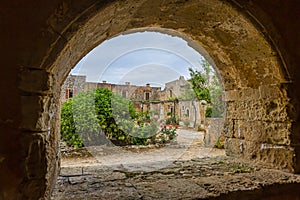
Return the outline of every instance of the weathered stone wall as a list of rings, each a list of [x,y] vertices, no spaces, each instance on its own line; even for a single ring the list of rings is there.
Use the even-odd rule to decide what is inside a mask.
[[[291,135],[292,120],[289,116],[291,109],[289,102],[290,101],[282,87],[274,85],[265,85],[260,87],[257,89],[249,89],[230,91],[226,92],[227,110],[227,114],[225,130],[227,155],[231,155],[238,156],[249,159],[253,159],[263,161],[269,163],[278,168],[293,171],[294,165],[295,146],[294,146]]]
[[[76,1],[59,0],[45,1],[24,1],[13,0],[0,3],[0,26],[4,28],[0,33],[3,73],[0,73],[0,91],[1,97],[0,110],[0,175],[1,179],[0,190],[0,199],[47,199],[56,176],[59,160],[58,144],[60,107],[59,102],[61,85],[72,67],[88,52],[103,41],[123,32],[127,33],[142,30],[154,30],[182,37],[214,64],[223,82],[227,97],[228,113],[226,120],[227,152],[232,155],[266,162],[277,168],[300,172],[300,103],[300,70],[299,66],[300,52],[297,51],[299,42],[299,4],[297,0],[283,1],[254,0],[250,1],[236,0],[223,1],[219,0],[202,1],[192,0],[188,1],[172,0],[161,1],[153,0],[98,1],[94,0]]]
[[[224,123],[224,118],[206,118],[206,123],[204,135],[204,139],[203,139],[205,147],[215,147],[216,144],[219,139],[221,143],[223,142],[221,137],[223,133]]]
[[[180,119],[180,125],[182,125],[186,126],[188,123],[188,127],[191,127],[198,128],[196,127],[202,123],[200,122],[204,120],[203,116],[201,116],[201,106],[199,101],[189,100],[180,99],[178,102],[178,109],[177,107],[178,113],[178,119]],[[189,114],[186,113],[188,112]]]
[[[183,76],[180,76],[178,80],[176,80],[169,82],[165,84],[165,100],[172,98],[177,97],[177,98],[184,97],[186,90],[188,90],[190,85],[184,78]],[[173,96],[170,96],[171,95]]]
[[[73,96],[75,96],[79,93],[85,91],[86,85],[86,76],[70,75],[69,75],[65,81],[61,88],[61,102],[64,102],[69,99],[65,98],[67,97],[66,93],[69,92],[66,90],[71,89],[73,90]]]

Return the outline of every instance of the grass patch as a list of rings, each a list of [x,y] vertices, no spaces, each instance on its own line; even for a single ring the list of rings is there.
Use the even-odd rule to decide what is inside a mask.
[[[247,173],[251,172],[251,169],[246,167],[234,167],[230,168],[231,171],[235,173]]]

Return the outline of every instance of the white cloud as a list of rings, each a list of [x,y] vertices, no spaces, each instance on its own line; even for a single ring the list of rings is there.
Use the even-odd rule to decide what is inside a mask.
[[[104,42],[89,53],[79,62],[71,72],[73,74],[81,74],[87,76],[87,81],[92,81],[94,82],[104,80],[115,83],[128,79],[128,81],[138,83],[155,82],[162,85],[167,81],[166,77],[172,77],[172,80],[177,79],[181,75],[188,76],[188,67],[197,67],[202,57],[199,53],[187,45],[187,42],[180,38],[171,36],[164,34],[152,32],[144,32],[140,33],[137,33],[119,36],[110,40]]]

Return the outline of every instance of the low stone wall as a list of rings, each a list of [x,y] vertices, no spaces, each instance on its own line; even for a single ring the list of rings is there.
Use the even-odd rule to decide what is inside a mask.
[[[205,147],[214,147],[216,144],[221,135],[223,129],[224,119],[225,118],[207,118],[206,120],[206,124],[207,124],[205,128],[204,139],[203,139]]]

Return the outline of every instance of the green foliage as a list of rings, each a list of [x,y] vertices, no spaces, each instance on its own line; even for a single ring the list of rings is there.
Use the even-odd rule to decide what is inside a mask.
[[[223,89],[219,80],[215,72],[214,73],[212,77],[212,82],[209,87],[211,97],[212,113],[212,117],[221,117],[224,111],[225,107],[225,105],[222,99]]]
[[[176,117],[171,117],[166,119],[166,124],[169,125],[171,124],[176,125],[177,123]]]
[[[156,141],[154,139],[158,132],[158,126],[150,120],[150,113],[149,111],[137,113],[136,112],[131,102],[127,99],[123,98],[119,95],[112,93],[109,89],[99,88],[94,90],[90,90],[79,94],[63,104],[61,115],[61,138],[66,141],[69,146],[80,147],[84,144],[85,146],[104,144],[109,139],[114,143],[118,145],[126,145],[131,144],[146,145],[148,140]]]
[[[235,173],[250,173],[251,171],[251,169],[243,166],[239,167],[236,167],[230,168],[231,171]]]
[[[82,141],[81,137],[77,134],[75,128],[73,115],[72,108],[72,99],[69,100],[62,105],[61,112],[61,128],[60,126],[61,134],[61,139],[65,141],[67,144],[67,145],[75,147],[75,148],[82,147]]]
[[[148,110],[144,112],[140,111],[139,113],[136,113],[135,118],[137,118],[139,122],[140,120],[140,122],[143,121],[150,121],[150,111]]]
[[[130,136],[130,137],[132,144],[141,145],[145,145],[147,144],[147,140],[151,139],[151,138],[157,134],[158,130],[158,126],[154,123],[145,123],[142,125],[135,125],[132,130]]]
[[[176,136],[176,134],[177,128],[172,126],[172,125],[168,126],[164,126],[161,130],[162,134],[165,134],[168,138],[169,140],[173,140]]]
[[[218,139],[215,145],[216,148],[220,149],[224,149],[224,145],[221,143],[220,139]]]
[[[209,104],[211,101],[211,99],[208,87],[207,86],[208,79],[200,72],[191,68],[189,68],[191,79],[189,79],[190,84],[191,82],[192,88],[198,100],[204,100],[208,102]]]
[[[197,98],[199,100],[204,100],[212,106],[212,111],[208,110],[206,114],[207,114],[207,117],[221,117],[225,106],[223,100],[222,102],[222,97],[223,89],[216,73],[213,69],[211,65],[205,60],[201,60],[203,71],[199,71],[189,68],[191,78],[189,81],[191,84],[194,94]]]
[[[185,122],[184,120],[184,125],[187,127],[191,126],[190,125],[190,121],[186,120]]]
[[[201,131],[206,132],[205,128],[201,127],[201,125],[198,125],[197,130],[197,131]]]
[[[213,112],[211,107],[208,107],[205,112],[205,117],[209,118],[212,117],[212,112]]]

